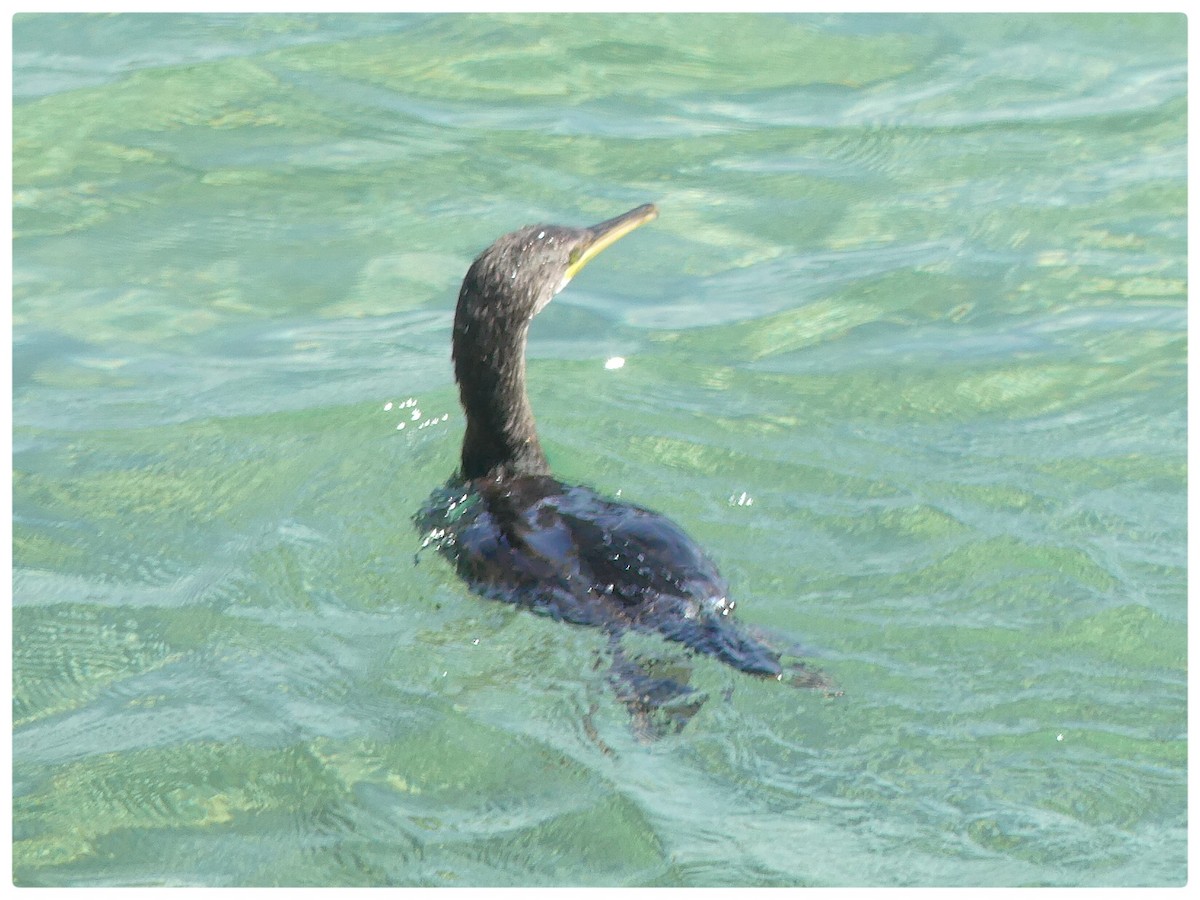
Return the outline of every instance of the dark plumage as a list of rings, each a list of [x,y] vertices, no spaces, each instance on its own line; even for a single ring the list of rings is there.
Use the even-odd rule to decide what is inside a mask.
[[[453,360],[467,422],[460,473],[464,479],[549,474],[549,468],[540,446],[525,386],[525,347],[531,321],[589,260],[621,236],[657,216],[657,208],[648,204],[588,229],[536,224],[501,237],[474,261],[462,282],[456,312],[453,336]]]
[[[586,487],[565,485],[553,478],[539,442],[525,387],[525,350],[530,322],[589,260],[615,240],[657,216],[657,208],[648,204],[587,229],[535,224],[499,238],[471,264],[460,289],[453,332],[453,361],[467,423],[458,476],[429,502],[417,519],[475,591],[573,623],[603,628],[614,638],[614,676],[620,698],[637,714],[650,714],[692,691],[676,679],[656,678],[615,649],[616,638],[625,630],[651,631],[754,675],[782,677],[780,654],[740,630],[732,620],[726,584],[704,551],[676,524],[652,511],[601,497]],[[794,667],[799,683],[822,685],[821,677]],[[682,722],[699,708],[694,700]]]

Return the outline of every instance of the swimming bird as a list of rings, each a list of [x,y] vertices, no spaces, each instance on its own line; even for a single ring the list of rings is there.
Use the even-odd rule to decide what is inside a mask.
[[[572,623],[603,628],[614,649],[613,679],[618,695],[635,714],[647,716],[692,692],[685,679],[656,677],[647,666],[625,658],[616,641],[625,630],[654,632],[752,675],[783,678],[780,654],[736,626],[727,584],[705,551],[675,523],[654,511],[601,496],[588,487],[565,484],[554,478],[539,439],[526,388],[526,345],[532,319],[602,250],[659,215],[655,204],[646,204],[589,228],[532,225],[502,236],[473,261],[461,285],[454,321],[452,359],[466,421],[459,471],[417,516],[417,521],[474,591]],[[796,683],[824,686],[824,682],[798,665]],[[674,723],[679,728],[700,704],[676,703],[684,711]]]

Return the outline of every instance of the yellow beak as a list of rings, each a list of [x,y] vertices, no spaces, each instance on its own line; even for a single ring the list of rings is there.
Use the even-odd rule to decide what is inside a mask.
[[[645,204],[628,212],[587,229],[594,235],[592,241],[576,249],[573,253],[564,277],[563,284],[570,280],[589,262],[603,250],[638,227],[657,218],[658,210],[654,204]]]

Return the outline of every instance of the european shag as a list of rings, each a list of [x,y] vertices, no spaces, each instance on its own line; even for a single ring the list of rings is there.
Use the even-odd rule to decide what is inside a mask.
[[[453,330],[453,362],[466,422],[460,469],[444,491],[437,492],[416,520],[476,592],[573,623],[599,627],[610,634],[614,651],[613,680],[619,696],[638,717],[673,707],[672,723],[678,729],[704,700],[678,701],[694,692],[675,676],[666,679],[621,654],[616,638],[627,629],[656,633],[753,675],[783,678],[780,654],[740,629],[730,617],[735,605],[713,561],[677,524],[648,509],[602,497],[587,487],[568,485],[554,479],[539,441],[526,389],[526,342],[532,320],[591,259],[618,239],[658,216],[657,207],[648,203],[590,228],[532,225],[501,237],[473,261],[460,288]],[[826,687],[820,675],[796,665],[788,667],[794,683]]]

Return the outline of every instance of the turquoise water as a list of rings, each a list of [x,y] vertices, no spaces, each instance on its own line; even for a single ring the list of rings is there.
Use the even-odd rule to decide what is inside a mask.
[[[19,16],[14,20],[13,471],[14,878],[18,884],[395,885],[1181,885],[1186,879],[1186,24],[1183,16],[391,16]],[[641,743],[605,683],[605,637],[473,597],[411,527],[410,516],[454,468],[462,424],[449,363],[449,329],[458,283],[473,256],[499,234],[532,221],[590,224],[651,200],[662,217],[603,254],[537,320],[530,345],[530,393],[557,474],[669,514],[707,547],[733,585],[743,623],[792,640],[843,689],[839,698],[748,678],[705,658],[688,663],[709,701],[679,736]],[[682,665],[680,648],[640,636],[629,649]]]

